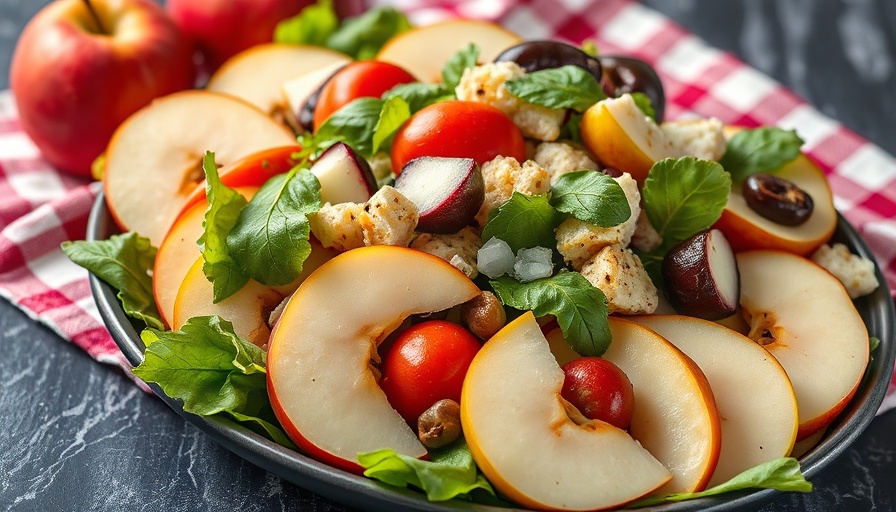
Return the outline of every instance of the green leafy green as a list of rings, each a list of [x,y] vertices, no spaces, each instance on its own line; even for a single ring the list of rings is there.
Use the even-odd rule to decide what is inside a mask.
[[[305,7],[298,15],[279,22],[275,29],[274,36],[274,41],[278,43],[291,44],[303,44],[319,46],[325,46],[328,40],[337,29],[340,24],[332,5],[332,0],[319,0],[316,4]]]
[[[414,113],[427,106],[437,102],[457,98],[451,90],[443,84],[439,84],[418,82],[404,84],[399,84],[383,94],[382,99],[388,100],[394,97],[400,97],[406,101],[409,106],[410,112]]]
[[[653,119],[657,122],[661,121],[656,119],[656,113],[649,96],[640,92],[634,92],[630,94],[636,105],[645,115]]]
[[[562,270],[552,277],[521,284],[510,277],[504,276],[489,282],[503,304],[523,311],[530,310],[538,317],[550,314],[555,316],[570,347],[582,356],[601,356],[607,349],[611,341],[611,335],[607,320],[608,310],[605,296],[601,290],[593,285],[579,273]]]
[[[411,24],[406,16],[401,12],[393,8],[385,7],[380,7],[369,10],[357,17],[347,19],[326,39],[326,46],[349,55],[358,60],[373,59],[385,43],[394,36],[411,28]]]
[[[266,355],[262,349],[242,339],[234,333],[232,324],[216,316],[190,318],[177,332],[152,329],[144,330],[141,336],[147,345],[144,361],[133,370],[134,375],[145,381],[158,384],[168,396],[181,400],[185,411],[202,416],[225,415],[282,445],[294,448],[295,446],[279,427],[269,401],[266,386]]]
[[[764,127],[751,130],[742,130],[738,132],[729,140],[726,151],[720,162],[724,169],[730,173],[733,181],[737,183],[741,182],[750,174],[757,172],[774,172],[798,157],[803,141],[794,130],[786,130],[775,127]]]
[[[471,43],[469,45],[455,53],[446,63],[443,67],[442,74],[443,82],[445,86],[449,91],[453,91],[460,81],[465,69],[472,68],[477,65],[479,56],[479,49],[475,44]]]
[[[109,239],[100,241],[66,241],[61,244],[62,249],[69,259],[92,273],[118,290],[118,297],[126,314],[145,323],[147,326],[162,329],[164,325],[155,302],[150,272],[153,268],[157,249],[151,245],[150,241],[134,232],[129,232],[118,235],[113,235]]]
[[[431,451],[430,460],[422,460],[397,453],[390,449],[383,449],[368,453],[357,454],[361,466],[365,468],[364,475],[396,487],[414,487],[424,491],[430,501],[443,501],[456,498],[470,499],[472,491],[481,490],[495,497],[495,492],[489,483],[478,471],[465,441],[461,439],[443,448]]]
[[[618,182],[611,177],[603,173],[590,170],[586,170],[563,174],[551,188],[550,204],[560,212],[567,213],[580,220],[601,227],[609,227],[618,225],[628,220],[631,215],[631,210],[624,192]]]
[[[577,143],[582,143],[581,130],[581,125],[583,118],[583,114],[578,112],[570,111],[564,124],[561,129],[561,139],[565,138]]]
[[[336,142],[344,142],[361,155],[369,159],[374,155],[373,148],[373,135],[380,118],[384,101],[376,98],[359,98],[349,103],[333,113],[311,137],[303,137],[300,141],[303,147],[312,151],[312,158]]]
[[[596,43],[593,39],[586,39],[582,41],[580,48],[583,52],[592,57],[597,57],[599,53]]]
[[[204,217],[202,234],[197,242],[201,246],[204,260],[202,269],[206,277],[213,285],[213,302],[217,303],[234,294],[248,282],[249,278],[236,264],[229,253],[226,244],[226,238],[236,223],[240,213],[248,203],[242,195],[226,186],[220,180],[213,152],[207,152],[202,163],[206,178],[206,195],[209,205]]]
[[[871,336],[869,339],[869,350],[870,352],[874,352],[879,346],[881,342],[881,340],[875,336]]]
[[[546,195],[530,195],[514,192],[510,199],[490,213],[489,218],[482,232],[481,240],[488,240],[493,237],[497,238],[506,242],[515,253],[523,248],[542,247],[556,247],[556,242],[554,230],[564,218],[550,204]]]
[[[569,108],[581,112],[606,97],[599,83],[592,73],[580,67],[572,65],[567,65],[557,68],[552,68],[531,72],[521,77],[507,81],[505,85],[510,93],[530,103],[554,109]]]
[[[670,494],[663,496],[653,496],[631,503],[627,507],[634,508],[657,505],[666,502],[676,502],[718,495],[729,492],[747,489],[773,489],[784,491],[811,492],[812,484],[805,479],[800,470],[799,462],[795,458],[789,457],[782,457],[761,464],[745,471],[726,482],[700,492]]]
[[[295,280],[301,272],[304,261],[312,251],[309,240],[310,225],[307,215],[318,210],[321,203],[319,191],[320,185],[316,177],[307,169],[295,168],[288,173],[276,176],[267,181],[242,211],[226,240],[229,254],[244,273],[262,284],[273,286],[287,284]]]
[[[401,96],[393,96],[383,102],[379,117],[374,129],[372,140],[372,153],[376,154],[381,148],[411,115],[410,106]]]
[[[707,229],[720,217],[728,198],[731,186],[731,178],[717,162],[702,160],[691,157],[674,159],[665,159],[655,163],[649,172],[642,189],[642,198],[645,211],[652,225],[663,238],[663,248],[667,249],[698,232]]]

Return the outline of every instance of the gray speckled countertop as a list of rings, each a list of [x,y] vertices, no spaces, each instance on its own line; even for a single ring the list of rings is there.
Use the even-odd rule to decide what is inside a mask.
[[[298,510],[337,511],[345,508],[288,483],[230,453],[168,409],[160,400],[141,392],[119,371],[98,364],[0,299],[0,509],[54,511],[125,510],[170,511],[238,510],[251,511]],[[889,0],[644,0],[720,49],[732,51],[757,68],[777,78],[826,113],[892,153],[896,151],[896,3]],[[896,510],[896,411],[877,418],[848,451],[813,481],[816,490],[811,494],[786,494],[763,511]],[[46,1],[0,0],[0,89],[8,87],[8,58],[21,27]]]

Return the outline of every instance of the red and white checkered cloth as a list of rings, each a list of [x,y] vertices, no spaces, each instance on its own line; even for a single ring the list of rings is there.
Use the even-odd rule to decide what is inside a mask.
[[[773,125],[796,129],[806,142],[804,150],[824,169],[834,190],[836,206],[857,229],[874,252],[892,291],[896,284],[896,160],[878,148],[816,110],[776,82],[749,67],[731,55],[713,49],[660,14],[630,0],[390,0],[385,2],[408,12],[418,25],[454,16],[495,20],[527,38],[561,38],[576,43],[592,38],[602,52],[632,54],[653,63],[663,80],[668,104],[666,112],[669,119],[695,114],[717,117],[727,124],[750,126]],[[37,320],[87,351],[95,359],[127,368],[127,364],[102,324],[89,290],[86,271],[68,261],[59,248],[61,241],[84,238],[88,212],[99,189],[98,184],[59,174],[41,159],[39,152],[22,132],[12,98],[8,91],[0,95],[0,294]],[[896,407],[896,385],[893,381],[881,411]]]

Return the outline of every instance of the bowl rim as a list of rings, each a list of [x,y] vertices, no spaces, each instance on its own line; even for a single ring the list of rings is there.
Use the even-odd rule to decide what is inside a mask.
[[[148,384],[152,391],[177,413],[230,451],[260,467],[300,487],[345,505],[365,510],[468,511],[505,511],[510,509],[455,500],[444,502],[430,502],[419,492],[385,485],[374,480],[337,469],[273,442],[230,420],[216,417],[202,417],[184,411],[179,401],[167,396],[156,384]],[[875,262],[875,271],[881,286],[871,294],[854,301],[871,335],[880,340],[857,391],[847,406],[829,427],[822,440],[799,459],[804,476],[810,480],[846,451],[872,421],[885,396],[893,372],[896,353],[896,312],[883,275],[872,253],[855,228],[838,212],[838,224],[832,240],[846,243],[852,251]],[[114,341],[132,367],[142,362],[145,348],[134,323],[124,314],[114,289],[91,273],[89,279],[91,290],[101,316]],[[771,489],[737,491],[717,496],[642,508],[638,510],[664,512],[753,510],[780,497],[784,492]],[[104,196],[101,191],[97,196],[88,219],[86,240],[91,241],[102,240],[119,231],[107,207]]]

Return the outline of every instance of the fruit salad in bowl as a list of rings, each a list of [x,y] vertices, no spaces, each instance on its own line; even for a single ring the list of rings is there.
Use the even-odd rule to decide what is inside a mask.
[[[809,491],[805,475],[818,470],[866,426],[882,397],[893,359],[893,312],[870,252],[836,212],[825,174],[801,151],[798,133],[773,127],[744,129],[709,118],[666,120],[662,81],[645,61],[554,41],[527,41],[495,24],[458,20],[400,30],[356,55],[321,48],[284,29],[284,41],[252,48],[225,61],[203,89],[163,97],[122,123],[106,150],[103,171],[104,194],[91,218],[91,241],[67,244],[68,256],[90,269],[100,310],[139,378],[227,447],[293,482],[358,507],[418,509],[516,507],[532,509],[585,510],[654,506],[669,510],[758,505],[777,490]],[[373,11],[334,30],[354,33],[385,14]],[[315,62],[284,77],[287,62]],[[172,127],[164,135],[148,137],[158,125]]]

